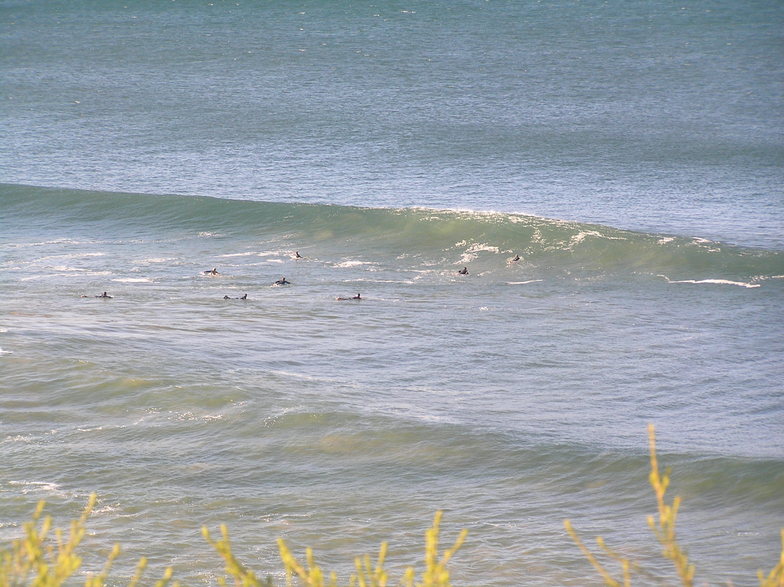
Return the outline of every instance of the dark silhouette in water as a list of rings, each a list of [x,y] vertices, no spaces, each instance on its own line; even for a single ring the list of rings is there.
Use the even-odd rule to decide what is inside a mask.
[[[242,296],[238,298],[231,298],[230,296],[226,295],[225,295],[223,299],[226,300],[232,299],[247,300],[247,295],[248,295],[247,293]]]
[[[97,295],[94,297],[99,298],[113,299],[112,298],[112,296],[108,295],[108,294],[105,290],[101,295]]]
[[[285,277],[282,277],[282,278],[274,282],[274,285],[286,285],[292,283],[288,281],[287,281]]]
[[[465,267],[459,271],[458,272],[458,273],[463,275],[467,275],[468,273],[467,267]]]
[[[210,270],[207,270],[203,272],[204,274],[209,275],[218,275],[219,273],[215,267]]]
[[[298,259],[303,258],[298,251],[295,251],[295,258]]]
[[[516,262],[520,260],[520,259],[519,255],[515,255],[515,257],[510,261],[515,262]]]
[[[336,300],[341,301],[356,300],[360,300],[362,299],[360,293],[357,293],[357,295],[352,297],[337,297]]]

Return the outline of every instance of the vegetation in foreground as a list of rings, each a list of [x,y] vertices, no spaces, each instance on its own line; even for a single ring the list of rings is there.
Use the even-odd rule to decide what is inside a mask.
[[[52,529],[52,518],[43,514],[44,502],[39,502],[31,520],[24,524],[23,536],[0,550],[0,587],[58,587],[70,579],[80,568],[82,559],[77,550],[84,536],[87,521],[97,498],[92,495],[80,518],[72,521],[68,533],[59,528]],[[676,536],[676,520],[681,498],[676,497],[669,503],[665,496],[670,480],[669,471],[661,472],[657,461],[654,428],[650,425],[649,432],[651,470],[649,480],[656,497],[658,513],[648,517],[648,524],[662,549],[661,555],[670,561],[681,584],[685,587],[693,587],[695,568]],[[413,567],[408,568],[396,584],[405,587],[448,587],[452,585],[447,564],[466,539],[467,530],[462,530],[451,547],[441,552],[439,543],[441,512],[436,512],[431,529],[426,530],[424,568],[420,573]],[[569,521],[564,520],[565,529],[608,587],[632,586],[632,577],[642,572],[641,567],[607,546],[601,537],[597,538],[598,556],[586,546]],[[223,559],[225,576],[218,579],[219,584],[240,587],[276,587],[271,578],[261,579],[235,557],[232,551],[227,528],[221,525],[219,538],[214,538],[206,527],[202,528],[203,537]],[[288,587],[296,585],[308,587],[339,587],[335,573],[324,573],[316,563],[311,549],[306,550],[304,564],[296,558],[282,539],[277,540]],[[385,587],[392,584],[384,567],[388,544],[383,542],[374,563],[369,556],[355,558],[355,572],[347,584],[351,587]],[[784,529],[781,530],[782,552],[779,561],[769,573],[757,572],[760,587],[784,587]],[[85,587],[103,587],[107,583],[112,564],[120,553],[120,545],[115,545],[100,572],[87,576],[84,581]],[[140,585],[148,561],[143,557],[137,564],[135,573],[128,583],[129,587]],[[155,587],[176,586],[172,568],[167,568],[162,577],[154,581]],[[610,561],[620,566],[618,579],[607,567]]]

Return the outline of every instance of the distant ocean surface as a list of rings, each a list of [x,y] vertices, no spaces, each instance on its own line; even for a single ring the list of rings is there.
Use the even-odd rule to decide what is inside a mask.
[[[444,509],[443,543],[467,527],[469,538],[452,563],[454,584],[496,587],[599,584],[599,580],[562,528],[569,517],[587,542],[598,534],[649,571],[634,584],[657,585],[674,582],[645,521],[657,506],[648,484],[647,423],[656,424],[661,464],[672,467],[672,493],[683,496],[678,530],[704,584],[756,585],[755,573],[778,561],[784,504],[784,6],[781,2],[461,1],[328,2],[0,0],[0,541],[11,540],[42,498],[61,524],[77,514],[92,491],[100,497],[86,541],[85,571],[96,570],[115,541],[124,545],[114,576],[127,578],[141,555],[151,558],[150,580],[169,565],[186,585],[215,584],[223,566],[199,534],[227,523],[238,556],[259,574],[281,577],[275,538],[284,537],[299,556],[312,545],[318,562],[347,581],[356,554],[372,554],[389,539],[392,570],[418,563],[433,512]]]

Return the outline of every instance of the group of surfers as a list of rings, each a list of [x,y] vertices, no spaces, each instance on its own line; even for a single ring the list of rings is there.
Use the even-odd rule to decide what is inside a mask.
[[[284,276],[274,282],[273,285],[278,286],[288,285],[292,283],[289,281]],[[339,301],[356,300],[361,300],[361,294],[357,293],[355,296],[349,297],[338,297],[335,299]],[[216,267],[211,268],[213,269],[203,271],[204,274],[214,276],[220,274]],[[223,299],[226,300],[232,299],[247,300],[247,293],[242,296],[235,298],[225,295]],[[112,297],[105,290],[102,294],[94,296],[97,298],[102,298],[111,299]],[[465,266],[456,273],[463,275],[468,275],[468,268]],[[299,259],[303,258],[298,251],[295,251],[294,258]],[[516,262],[520,260],[519,255],[516,255],[509,261]]]
[[[285,276],[283,276],[272,284],[278,286],[290,285],[292,283],[287,280]],[[339,301],[354,300],[361,300],[361,293],[357,293],[355,296],[349,297],[338,297],[335,299]],[[202,272],[206,275],[221,275],[215,266],[212,269]],[[224,300],[234,299],[247,300],[247,293],[238,298],[233,298],[227,295],[224,296]],[[301,259],[303,258],[299,251],[295,251],[294,256],[295,259]]]

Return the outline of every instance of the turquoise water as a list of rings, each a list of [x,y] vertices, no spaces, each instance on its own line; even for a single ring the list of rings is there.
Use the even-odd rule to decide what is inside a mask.
[[[122,578],[142,554],[150,557],[154,575],[170,564],[186,584],[213,584],[222,566],[201,538],[199,527],[228,524],[240,557],[261,574],[279,573],[275,537],[285,537],[298,553],[312,545],[319,560],[348,579],[355,556],[390,540],[390,565],[396,570],[419,561],[424,532],[435,510],[445,509],[445,541],[467,527],[470,538],[453,563],[456,585],[586,585],[595,578],[561,526],[568,516],[587,540],[599,533],[649,569],[639,585],[672,582],[644,520],[656,507],[647,483],[646,425],[657,425],[661,461],[673,469],[673,491],[683,496],[680,533],[704,583],[746,585],[778,558],[784,476],[782,303],[784,299],[781,65],[783,7],[776,3],[712,4],[439,2],[258,4],[174,2],[0,2],[3,136],[0,156],[0,537],[12,538],[40,498],[63,521],[97,491],[86,569],[95,569],[114,541],[127,549],[115,571]]]

